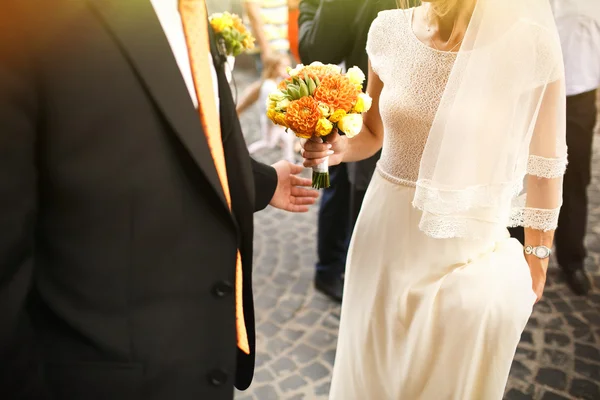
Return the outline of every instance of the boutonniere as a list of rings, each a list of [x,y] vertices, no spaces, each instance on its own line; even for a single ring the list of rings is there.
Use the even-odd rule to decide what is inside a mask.
[[[244,25],[240,17],[234,14],[227,12],[222,13],[215,13],[209,17],[210,24],[217,37],[218,52],[223,57],[231,56],[236,57],[246,51],[254,48],[255,39]]]

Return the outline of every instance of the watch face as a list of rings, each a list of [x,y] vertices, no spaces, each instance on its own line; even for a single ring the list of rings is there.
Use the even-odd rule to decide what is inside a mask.
[[[549,257],[550,253],[550,249],[544,246],[539,246],[534,249],[534,255],[539,258],[545,258]]]

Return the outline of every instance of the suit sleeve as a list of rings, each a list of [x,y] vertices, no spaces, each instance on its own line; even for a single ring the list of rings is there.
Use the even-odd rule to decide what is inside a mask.
[[[10,1],[3,5],[0,20],[0,306],[0,393],[11,399],[46,399],[42,383],[41,364],[35,356],[35,345],[33,331],[25,307],[26,302],[32,283],[34,264],[34,233],[36,220],[37,202],[35,150],[37,113],[34,75],[31,66],[27,36],[18,27],[27,25],[22,22],[23,15],[16,10],[16,2]]]
[[[302,62],[307,64],[316,61],[325,63],[340,64],[349,52],[353,42],[353,37],[348,28],[353,23],[356,16],[356,10],[361,1],[325,0],[302,0],[300,4],[299,29],[299,51]]]
[[[256,161],[252,158],[252,167],[254,176],[255,188],[255,212],[260,211],[267,207],[271,200],[275,192],[278,182],[277,174],[274,168]]]

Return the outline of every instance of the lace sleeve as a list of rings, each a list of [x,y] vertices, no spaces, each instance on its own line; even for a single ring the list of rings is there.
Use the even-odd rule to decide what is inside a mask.
[[[370,61],[372,70],[380,77],[385,64],[388,61],[390,53],[394,51],[393,47],[390,45],[389,34],[389,27],[398,22],[393,20],[400,15],[399,21],[407,21],[407,13],[402,10],[385,10],[379,12],[377,17],[372,23],[368,34],[366,46],[366,51]]]
[[[566,99],[564,88],[564,81],[561,79],[547,85],[539,110],[529,149],[529,156],[525,181],[525,193],[518,200],[518,204],[513,210],[511,225],[547,231],[556,229],[560,208],[562,204],[562,183],[567,164],[566,127],[565,117]]]

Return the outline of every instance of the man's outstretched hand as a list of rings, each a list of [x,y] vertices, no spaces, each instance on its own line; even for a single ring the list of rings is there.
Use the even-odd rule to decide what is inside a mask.
[[[298,176],[303,170],[302,166],[295,165],[285,161],[280,161],[272,165],[277,172],[278,182],[276,190],[272,199],[270,205],[276,208],[292,212],[307,212],[310,205],[314,204],[319,194],[316,190],[309,189],[313,183],[311,179],[302,178]]]

